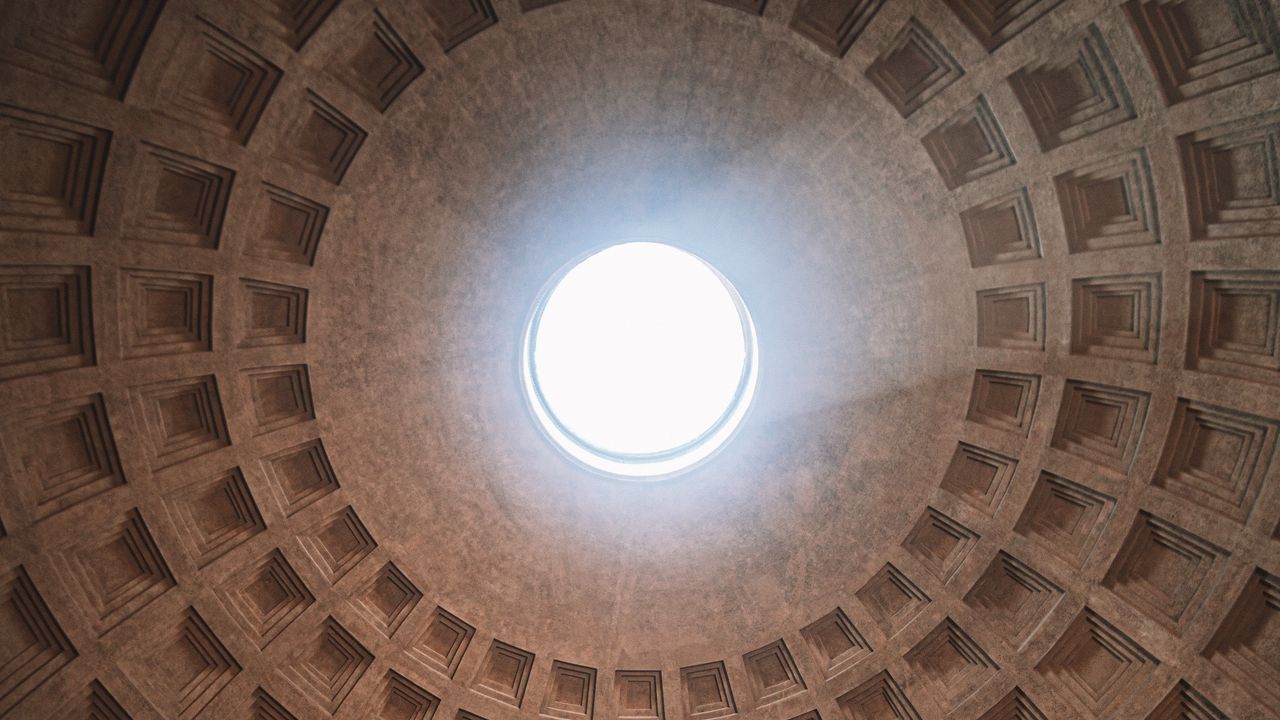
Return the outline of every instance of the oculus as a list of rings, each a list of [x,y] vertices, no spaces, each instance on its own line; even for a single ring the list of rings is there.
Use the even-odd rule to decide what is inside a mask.
[[[527,323],[522,342],[522,382],[534,418],[553,443],[574,461],[601,473],[632,480],[664,479],[703,463],[733,437],[750,406],[758,377],[758,353],[755,329],[746,306],[730,282],[710,264],[690,252],[659,242],[638,241],[616,244],[575,259],[554,276],[543,289]]]

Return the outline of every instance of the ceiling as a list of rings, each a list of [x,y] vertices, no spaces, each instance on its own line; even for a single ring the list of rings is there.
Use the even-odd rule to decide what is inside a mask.
[[[0,717],[666,720],[927,718],[1280,717],[1280,204],[1280,33],[1272,0],[564,0],[154,0],[21,2],[0,5],[0,594]],[[597,476],[564,459],[535,427],[519,388],[519,337],[539,289],[565,262],[594,247],[654,237],[707,257],[742,293],[760,333],[761,387],[741,433],[711,462],[672,481],[634,484]]]

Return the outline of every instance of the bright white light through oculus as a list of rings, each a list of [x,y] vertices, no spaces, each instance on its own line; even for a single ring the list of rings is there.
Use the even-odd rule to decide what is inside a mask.
[[[754,329],[744,305],[728,281],[702,259],[672,246],[651,242],[631,242],[608,247],[578,262],[553,281],[531,318],[524,342],[524,380],[534,413],[552,439],[573,457],[597,469],[624,476],[647,477],[672,474],[704,459],[732,436],[752,397],[757,373]]]

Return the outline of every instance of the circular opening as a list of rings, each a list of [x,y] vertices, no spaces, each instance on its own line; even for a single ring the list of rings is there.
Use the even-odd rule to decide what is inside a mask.
[[[728,280],[701,258],[668,244],[644,241],[616,244],[576,260],[554,276],[542,293],[524,332],[522,378],[534,417],[557,446],[575,460],[597,470],[633,479],[665,477],[689,468],[713,455],[738,429],[753,396],[758,373],[755,329],[744,303]]]

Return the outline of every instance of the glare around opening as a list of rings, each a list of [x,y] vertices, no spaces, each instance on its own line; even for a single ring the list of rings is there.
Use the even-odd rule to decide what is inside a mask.
[[[603,472],[634,478],[653,478],[678,472],[703,461],[732,436],[750,404],[757,378],[755,333],[748,312],[730,283],[705,261],[681,249],[655,242],[631,242],[608,247],[577,262],[552,280],[532,315],[524,340],[523,380],[535,417],[556,444],[576,460]]]

